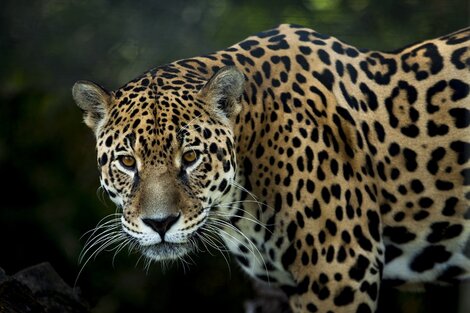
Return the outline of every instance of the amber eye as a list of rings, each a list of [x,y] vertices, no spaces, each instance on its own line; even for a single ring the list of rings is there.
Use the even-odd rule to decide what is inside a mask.
[[[123,166],[127,168],[132,169],[135,167],[136,163],[136,161],[134,157],[126,155],[121,155],[123,156],[119,156],[119,161],[121,164]]]
[[[182,156],[182,160],[185,166],[186,164],[186,166],[190,165],[196,161],[198,157],[198,153],[195,151],[193,150],[185,152]]]

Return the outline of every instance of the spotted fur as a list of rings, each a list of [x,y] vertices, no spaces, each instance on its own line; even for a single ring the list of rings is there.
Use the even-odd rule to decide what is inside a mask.
[[[101,184],[111,198],[123,211],[121,220],[124,233],[150,258],[157,260],[182,257],[197,244],[218,244],[219,236],[245,271],[258,281],[280,287],[288,297],[293,312],[375,312],[381,281],[387,280],[395,284],[430,282],[450,283],[469,276],[470,268],[470,151],[469,131],[470,117],[470,28],[446,36],[412,45],[392,53],[359,50],[336,39],[302,27],[283,25],[276,28],[253,36],[227,49],[204,56],[181,60],[153,69],[114,92],[109,92],[91,82],[78,82],[73,89],[74,98],[84,113],[84,120],[96,135]]]

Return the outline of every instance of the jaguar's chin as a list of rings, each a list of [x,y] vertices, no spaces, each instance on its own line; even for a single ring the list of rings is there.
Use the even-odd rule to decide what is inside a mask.
[[[157,261],[168,260],[172,260],[180,258],[188,253],[192,250],[192,246],[188,243],[172,243],[165,242],[147,246],[141,246],[141,253],[145,256],[153,260]]]

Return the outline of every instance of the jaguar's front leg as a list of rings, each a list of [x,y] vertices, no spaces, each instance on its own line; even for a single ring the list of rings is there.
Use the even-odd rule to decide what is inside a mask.
[[[293,312],[309,312],[362,313],[372,313],[376,311],[383,263],[382,253],[375,253],[342,245],[337,246],[325,245],[320,249],[311,248],[310,255],[302,253],[300,262],[309,263],[314,267],[302,266],[297,268],[297,271],[293,273],[297,284],[295,287],[288,287],[284,288],[288,295],[291,308]],[[377,252],[381,249],[371,248]]]

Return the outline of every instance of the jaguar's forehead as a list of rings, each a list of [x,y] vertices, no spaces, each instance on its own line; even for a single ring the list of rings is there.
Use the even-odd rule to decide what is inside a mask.
[[[207,71],[193,71],[189,69],[172,64],[153,69],[141,76],[129,82],[114,92],[115,100],[114,105],[120,107],[131,106],[135,109],[165,111],[173,107],[180,105],[184,106],[186,102],[194,101],[194,97],[207,81]]]
[[[206,109],[204,101],[198,97],[199,90],[204,86],[206,79],[196,72],[185,69],[180,69],[173,66],[165,66],[150,71],[113,92],[113,98],[108,119],[102,130],[102,143],[109,147],[111,141],[118,141],[114,144],[127,145],[133,147],[140,146],[142,150],[149,154],[158,147],[161,154],[168,150],[177,143],[181,143],[192,134],[200,132],[200,124],[214,123]]]

